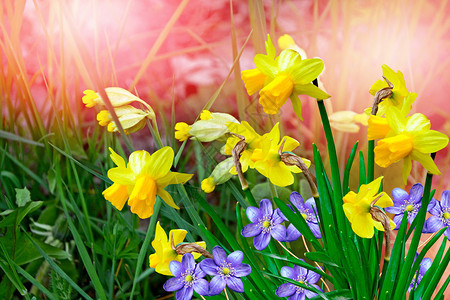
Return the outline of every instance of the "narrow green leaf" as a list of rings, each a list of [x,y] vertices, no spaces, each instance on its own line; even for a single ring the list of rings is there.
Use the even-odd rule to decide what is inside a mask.
[[[356,154],[356,150],[359,142],[356,142],[351,151],[345,168],[343,180],[343,195],[345,195],[350,191],[349,186],[349,178],[352,165]]]

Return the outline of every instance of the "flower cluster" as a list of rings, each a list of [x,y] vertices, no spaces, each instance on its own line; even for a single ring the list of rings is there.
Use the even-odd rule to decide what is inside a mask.
[[[123,129],[126,134],[136,132],[144,127],[147,119],[155,120],[155,114],[152,108],[147,103],[126,90],[118,87],[106,87],[105,92]],[[108,110],[102,110],[96,115],[100,126],[107,126],[107,130],[110,132],[116,132],[119,130],[117,125],[113,120],[113,118]],[[85,90],[82,100],[86,107],[90,108],[98,105],[101,106],[105,106],[105,103],[102,97],[96,92],[92,90]],[[139,109],[129,105],[134,102],[142,103],[147,109]]]
[[[236,292],[240,293],[244,293],[244,286],[241,277],[248,276],[251,272],[251,267],[247,264],[242,263],[244,257],[242,251],[235,251],[227,256],[224,250],[219,246],[215,246],[212,251],[214,257],[205,259],[196,265],[193,255],[189,253],[183,255],[182,262],[174,261],[170,262],[169,266],[170,270],[175,277],[170,279],[165,283],[163,288],[169,292],[177,291],[176,296],[176,300],[188,300],[192,298],[194,289],[199,295],[208,296],[218,295],[227,287]],[[214,276],[209,283],[203,278],[207,275]]]

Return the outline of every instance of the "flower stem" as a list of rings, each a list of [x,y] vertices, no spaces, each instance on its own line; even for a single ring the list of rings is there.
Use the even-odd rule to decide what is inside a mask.
[[[277,241],[280,245],[286,252],[292,256],[297,259],[301,259],[294,254],[288,249],[287,248],[287,247],[283,245],[280,241]]]
[[[157,219],[161,205],[161,200],[159,196],[157,196],[154,206],[153,210],[153,214],[150,219],[150,221],[144,241],[144,242],[140,250],[134,276],[132,288],[130,295],[130,300],[132,300],[138,279],[139,276],[142,270],[142,265],[145,257],[148,250],[151,238],[154,232]]]
[[[368,143],[368,148],[367,167],[367,180],[366,178],[367,183],[372,182],[374,179],[374,153],[375,141],[373,140],[369,140]]]

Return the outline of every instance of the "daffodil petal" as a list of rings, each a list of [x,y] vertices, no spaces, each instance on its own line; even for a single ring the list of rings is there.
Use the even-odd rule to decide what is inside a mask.
[[[405,120],[400,111],[395,107],[391,107],[391,109],[387,110],[386,113],[386,118],[388,122],[390,128],[397,134],[398,134],[402,133],[405,129],[406,123],[405,125]]]
[[[278,69],[274,59],[271,58],[266,55],[261,54],[257,54],[254,59],[254,62],[257,68],[265,75],[271,77],[275,77],[278,72]]]
[[[301,57],[298,52],[294,51],[290,49],[286,49],[281,52],[278,58],[278,69],[282,72],[290,70],[292,70],[290,73],[292,74],[294,70],[296,70],[300,68],[304,69],[302,62]],[[311,82],[312,80],[308,81]]]
[[[130,168],[117,167],[115,168],[111,168],[107,173],[108,178],[110,179],[115,183],[117,183],[123,185],[134,185],[135,181],[135,175]]]
[[[414,150],[413,150],[411,154],[411,157],[415,160],[422,164],[431,174],[437,175],[441,175],[441,173],[437,167],[433,160],[429,154],[422,153],[418,151]]]
[[[136,176],[137,178],[141,173],[145,172],[150,160],[150,156],[151,156],[147,151],[143,150],[137,150],[139,151],[134,151],[130,156],[128,165]]]
[[[385,193],[383,192],[380,194],[381,196],[377,201],[375,205],[380,206],[378,207],[384,208],[393,206],[393,202],[392,199]]]
[[[174,150],[170,147],[166,146],[155,152],[150,157],[148,165],[151,166],[147,171],[149,175],[156,180],[166,175],[170,170],[172,166],[174,157]]]
[[[418,134],[414,138],[414,149],[415,149],[423,153],[431,153],[436,152],[446,147],[449,141],[448,136],[440,132],[433,130],[427,130],[429,131],[424,131]]]
[[[355,233],[359,236],[365,238],[372,238],[374,233],[374,228],[372,218],[370,214],[371,213],[361,213],[355,215],[352,220],[352,228]]]
[[[412,163],[411,156],[408,156],[403,159],[402,176],[404,184],[407,184],[407,180],[412,168]]]
[[[294,87],[294,92],[290,97],[294,112],[301,121],[303,121],[302,112],[302,104],[299,98],[299,96],[295,91],[295,85]]]
[[[430,129],[431,125],[430,121],[427,117],[422,114],[418,113],[416,113],[409,117],[406,123],[406,125],[405,130],[408,132],[415,133],[423,131],[427,131]]]
[[[322,72],[324,68],[324,63],[321,59],[317,58],[311,59],[305,59],[300,62],[295,68],[291,74],[295,84],[304,85],[310,83],[319,76]]]
[[[307,95],[314,98],[319,99],[326,99],[330,97],[330,95],[329,95],[311,83],[307,83],[309,84],[299,85],[294,85],[294,93],[300,95]]]
[[[183,184],[189,180],[193,177],[193,174],[180,173],[176,172],[170,172],[164,176],[158,179],[157,182],[159,187],[163,188],[171,184]]]
[[[158,189],[158,196],[159,196],[163,199],[165,203],[172,207],[176,209],[180,209],[179,208],[175,203],[173,199],[169,193],[162,188],[160,189]]]
[[[294,178],[291,172],[283,162],[279,162],[279,163],[274,165],[269,171],[269,180],[275,185],[282,187],[287,186],[293,184],[294,180]]]
[[[186,234],[187,236],[187,231],[182,229],[174,229],[169,232],[169,245],[171,245],[172,237],[172,233],[173,235],[173,239],[175,247],[176,246],[184,241]]]
[[[125,160],[119,155],[110,147],[108,148],[111,153],[110,156],[111,160],[119,167],[125,168],[126,166]]]

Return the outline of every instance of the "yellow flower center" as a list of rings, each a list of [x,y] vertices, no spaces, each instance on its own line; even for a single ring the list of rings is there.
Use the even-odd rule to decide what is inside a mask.
[[[147,218],[153,214],[153,208],[156,198],[158,187],[156,181],[148,175],[141,175],[136,181],[136,183],[130,195],[128,203],[130,206],[132,212],[137,214],[141,219]]]
[[[277,114],[282,105],[287,101],[288,97],[292,94],[294,83],[290,76],[286,74],[276,75],[275,79],[266,86],[260,91],[260,97],[259,102],[263,107],[264,111],[268,114]]]
[[[409,212],[410,212],[415,208],[411,205],[407,205],[409,206],[406,206],[406,210]]]
[[[251,156],[251,160],[254,162],[255,162],[262,159],[263,158],[263,154],[262,149],[258,149],[260,148],[256,149],[252,152]]]
[[[230,272],[229,268],[226,268],[226,267],[222,269],[222,273],[225,275],[228,275]]]
[[[192,275],[188,275],[185,277],[185,281],[187,282],[191,282],[193,279]]]
[[[266,228],[270,227],[271,223],[268,221],[264,221],[263,226],[265,228]]]
[[[374,150],[375,154],[375,162],[380,166],[385,168],[392,164],[409,155],[413,149],[413,139],[409,135],[403,134],[398,135],[380,140]]]
[[[446,219],[446,220],[450,218],[450,213],[449,212],[445,212],[443,215],[443,218]]]
[[[306,221],[307,217],[307,214],[303,213],[301,215]]]
[[[387,134],[391,129],[388,123],[386,118],[378,117],[380,116],[370,116],[369,120],[368,121],[368,140],[381,139],[385,138]]]

